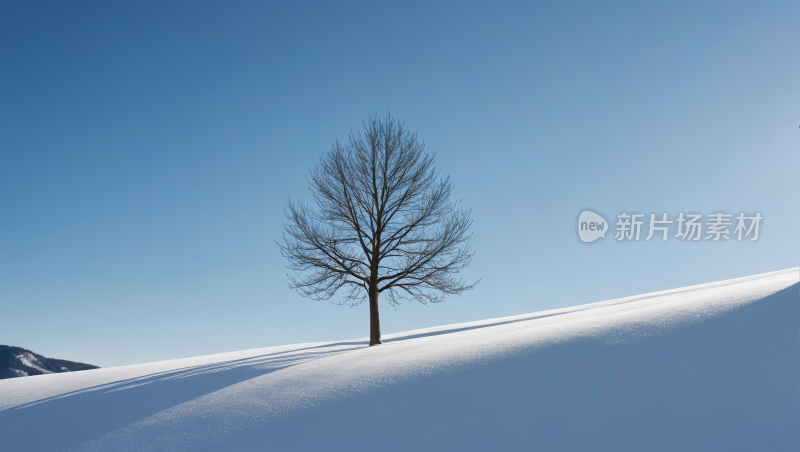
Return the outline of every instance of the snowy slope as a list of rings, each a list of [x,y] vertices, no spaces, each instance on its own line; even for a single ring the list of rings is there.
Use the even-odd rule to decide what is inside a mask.
[[[0,434],[7,449],[96,451],[117,450],[610,450],[800,450],[800,292],[798,268],[761,275],[527,315],[427,329],[387,336],[387,344],[369,348],[364,340],[285,346],[139,365],[0,381]]]

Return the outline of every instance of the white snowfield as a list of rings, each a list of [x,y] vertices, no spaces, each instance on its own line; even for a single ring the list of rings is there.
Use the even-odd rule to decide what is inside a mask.
[[[388,335],[385,345],[370,347],[360,340],[275,347],[130,366],[2,380],[0,384],[0,440],[4,450],[139,451],[250,450],[367,451],[573,450],[586,451],[800,450],[800,269],[793,269],[569,308]]]

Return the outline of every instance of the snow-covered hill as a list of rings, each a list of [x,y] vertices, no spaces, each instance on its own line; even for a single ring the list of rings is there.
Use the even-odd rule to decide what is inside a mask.
[[[386,344],[369,348],[364,340],[284,346],[146,364],[0,381],[0,433],[7,450],[348,450],[578,450],[582,451],[769,450],[800,450],[800,293],[798,268],[749,277],[556,310],[389,335]]]

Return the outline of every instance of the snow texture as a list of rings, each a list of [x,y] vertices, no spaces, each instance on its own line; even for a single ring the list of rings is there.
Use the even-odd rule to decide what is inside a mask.
[[[0,432],[9,450],[31,447],[30,438],[36,438],[36,450],[108,451],[279,450],[550,450],[634,451],[715,450],[800,450],[800,290],[798,268],[766,274],[556,310],[387,335],[385,344],[368,348],[366,339],[275,347],[130,366],[0,380]]]

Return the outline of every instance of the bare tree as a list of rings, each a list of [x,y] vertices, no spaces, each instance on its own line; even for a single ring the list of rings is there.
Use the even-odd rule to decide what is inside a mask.
[[[458,295],[475,287],[479,280],[469,284],[454,276],[469,265],[474,254],[471,248],[470,213],[458,207],[460,201],[449,201],[453,186],[448,177],[442,178],[434,163],[435,155],[424,154],[424,143],[406,129],[403,123],[392,117],[380,118],[376,115],[363,124],[363,131],[355,135],[350,131],[348,145],[337,141],[321,155],[320,162],[310,173],[309,186],[317,205],[315,209],[301,202],[288,202],[281,253],[289,262],[288,268],[295,272],[295,276],[289,275],[289,286],[300,294],[313,299],[329,300],[342,288],[340,304],[358,305],[368,299],[370,310],[370,345],[381,344],[378,297],[385,293],[390,304],[396,308],[402,299],[415,299],[423,304],[440,302],[450,295]]]

